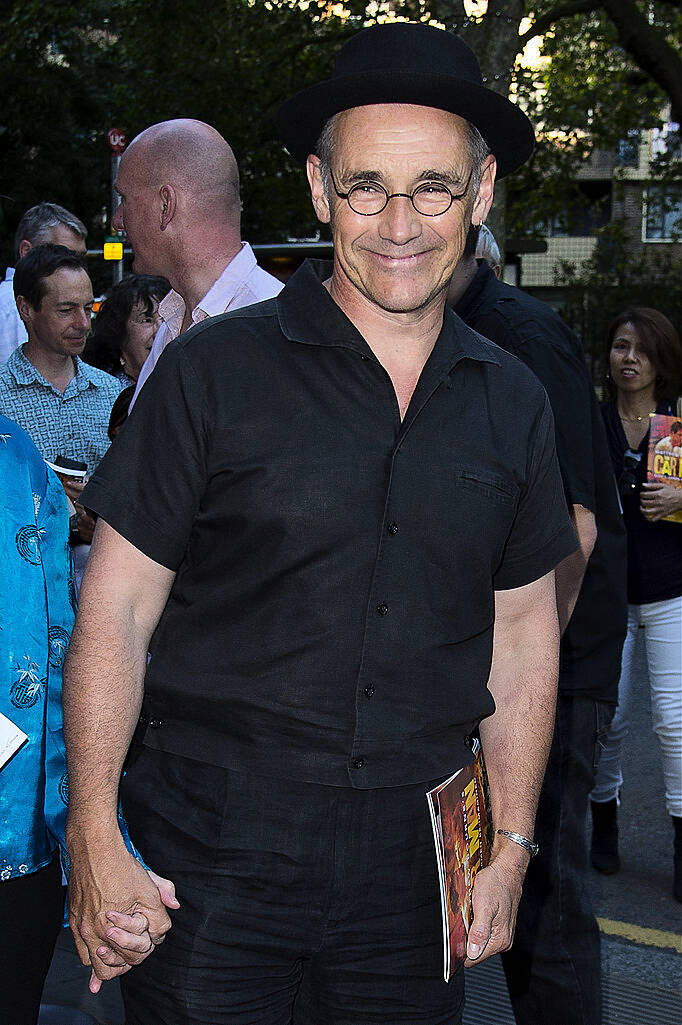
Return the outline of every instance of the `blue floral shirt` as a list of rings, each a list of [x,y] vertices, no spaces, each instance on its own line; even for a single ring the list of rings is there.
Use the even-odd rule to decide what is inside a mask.
[[[87,463],[88,475],[94,471],[110,444],[107,431],[112,406],[123,387],[122,383],[110,375],[85,363],[76,356],[76,373],[63,394],[45,379],[27,358],[21,345],[0,368],[0,411],[6,416],[18,423],[30,436],[43,458],[53,462],[58,455]]]
[[[62,720],[62,671],[75,615],[76,603],[68,536],[68,508],[64,490],[56,475],[48,468],[28,435],[15,423],[0,414],[0,556],[3,571],[0,575],[0,711],[26,734],[29,739],[0,770],[0,883],[38,870],[49,862],[53,852],[59,845],[63,867],[68,874],[68,858],[64,844],[68,788]],[[128,850],[144,864],[129,837],[125,822],[119,813],[119,827]]]
[[[61,719],[61,690],[62,668],[74,619],[75,605],[68,540],[68,511],[65,493],[56,475],[49,470],[27,434],[13,422],[0,415],[0,556],[3,568],[0,589],[0,711],[28,735],[28,740],[0,770],[0,881],[33,872],[48,862],[63,832],[68,792]]]

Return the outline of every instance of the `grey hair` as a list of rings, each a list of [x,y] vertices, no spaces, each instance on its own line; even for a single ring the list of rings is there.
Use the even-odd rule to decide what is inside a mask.
[[[19,247],[22,240],[27,240],[33,245],[40,244],[50,241],[50,230],[59,225],[63,225],[85,241],[87,234],[87,229],[81,220],[60,205],[48,202],[41,202],[25,212],[20,221],[15,236],[14,246],[16,259],[19,259]]]
[[[331,170],[331,165],[334,147],[335,127],[340,114],[335,114],[326,121],[318,138],[314,151],[320,161],[325,197],[329,199],[329,185]]]
[[[316,143],[314,151],[320,160],[325,195],[328,199],[328,189],[335,138],[335,127],[339,114],[335,114],[326,121]],[[472,168],[472,182],[475,195],[481,180],[483,163],[491,151],[489,146],[477,128],[471,122],[465,121],[468,137],[468,155],[470,159]]]
[[[491,266],[502,265],[502,260],[500,251],[498,245],[492,232],[485,224],[481,224],[479,230],[477,243],[474,256],[478,259],[485,259]]]
[[[478,190],[482,175],[483,164],[485,160],[491,152],[490,147],[476,127],[476,126],[467,120],[466,125],[469,138],[469,156],[471,161],[472,171],[472,181],[474,188],[474,195]]]

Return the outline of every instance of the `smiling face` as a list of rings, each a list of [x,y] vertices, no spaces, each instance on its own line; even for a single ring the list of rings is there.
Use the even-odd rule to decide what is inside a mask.
[[[339,191],[346,194],[352,186],[381,184],[389,194],[407,193],[390,199],[382,212],[366,217],[351,210],[346,200],[338,197],[331,183],[326,197],[319,158],[310,156],[308,169],[314,205],[319,219],[331,223],[334,245],[333,293],[344,308],[360,303],[367,310],[410,315],[445,301],[445,292],[462,252],[471,220],[482,221],[492,199],[495,159],[487,157],[478,193],[474,189],[466,123],[455,115],[432,108],[403,104],[356,107],[339,115],[335,125],[331,171]],[[416,188],[429,186],[447,187],[457,198],[446,212],[433,217],[418,213],[408,198]]]
[[[645,351],[639,335],[633,324],[628,322],[618,327],[614,334],[609,355],[610,371],[614,386],[618,391],[629,394],[641,393],[642,397],[648,397],[650,402],[654,402],[657,372],[656,368]]]
[[[161,319],[158,312],[158,304],[157,300],[151,300],[151,310],[148,310],[146,301],[138,300],[133,306],[126,322],[126,337],[121,349],[124,372],[133,382],[137,382],[140,371],[151,349],[154,337],[161,323]]]
[[[19,310],[27,328],[30,343],[37,346],[47,354],[73,356],[81,355],[90,331],[93,301],[93,294],[90,280],[85,270],[61,266],[45,280],[46,291],[37,310],[22,298],[18,301]]]

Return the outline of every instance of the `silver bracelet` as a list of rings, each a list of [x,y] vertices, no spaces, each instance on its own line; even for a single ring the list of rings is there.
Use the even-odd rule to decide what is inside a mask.
[[[531,858],[537,855],[539,851],[539,845],[527,838],[515,832],[498,829],[497,834],[505,836],[506,838],[519,845],[529,852]]]

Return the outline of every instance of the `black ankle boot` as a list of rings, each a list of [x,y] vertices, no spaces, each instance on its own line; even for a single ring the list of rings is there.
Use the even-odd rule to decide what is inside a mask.
[[[600,803],[590,801],[593,827],[590,856],[593,867],[603,874],[613,874],[619,871],[620,865],[618,845],[617,801],[614,797],[611,801]]]
[[[674,898],[682,904],[682,817],[676,816],[672,816],[672,820],[674,831],[673,893]]]

